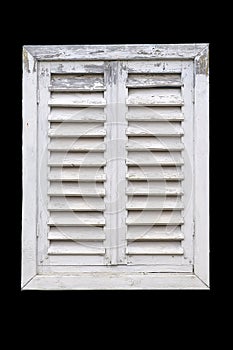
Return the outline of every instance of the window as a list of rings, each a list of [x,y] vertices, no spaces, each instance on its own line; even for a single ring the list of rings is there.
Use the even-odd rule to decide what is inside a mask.
[[[209,254],[208,239],[209,232],[208,221],[208,44],[188,44],[184,45],[118,45],[96,46],[27,46],[23,48],[23,219],[22,289],[208,289],[208,258]]]

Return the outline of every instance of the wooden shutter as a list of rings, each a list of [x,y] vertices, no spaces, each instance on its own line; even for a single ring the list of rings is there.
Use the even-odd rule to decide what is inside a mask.
[[[39,237],[42,249],[40,251],[40,263],[52,265],[81,264],[91,265],[96,264],[100,265],[104,263],[105,248],[103,243],[105,238],[104,230],[105,220],[103,213],[105,208],[104,200],[106,175],[104,169],[106,162],[104,155],[105,149],[104,138],[106,134],[104,125],[106,118],[105,111],[106,101],[104,97],[105,85],[104,78],[103,63],[92,63],[84,62],[72,66],[72,70],[69,64],[63,68],[60,64],[52,66],[45,63],[41,63],[39,76],[40,84],[39,118],[40,128],[40,148],[45,150],[40,155],[39,166],[41,166],[40,179],[42,187],[40,212]]]
[[[166,62],[165,68],[152,63],[133,62],[119,62],[85,62],[61,64],[41,63],[39,77],[40,81],[39,112],[40,149],[46,146],[39,156],[41,195],[41,203],[39,219],[40,260],[42,264],[57,265],[140,265],[161,266],[168,271],[176,266],[179,271],[192,271],[192,214],[185,212],[191,190],[190,184],[184,176],[189,177],[188,162],[192,161],[192,94],[191,63],[180,63],[173,64]]]
[[[192,217],[191,208],[187,208],[188,204],[188,199],[192,191],[192,185],[189,181],[191,175],[189,167],[192,162],[192,113],[192,65],[188,63],[174,65],[168,62],[160,66],[153,63],[133,62],[128,64],[128,76],[126,84],[128,91],[127,105],[128,109],[126,116],[128,123],[126,133],[128,137],[127,148],[128,153],[126,162],[127,166],[127,208],[128,212],[127,219],[127,248],[128,264],[138,265],[151,264],[162,264],[169,269],[169,265],[177,265],[177,269],[191,271],[192,255]]]
[[[208,45],[204,44],[184,45],[64,46],[33,47],[24,48],[23,153],[24,195],[23,204],[23,239],[22,284],[24,289],[80,289],[177,288],[208,288]]]

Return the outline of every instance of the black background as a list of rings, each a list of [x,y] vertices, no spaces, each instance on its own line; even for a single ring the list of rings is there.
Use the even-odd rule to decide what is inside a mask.
[[[2,68],[2,83],[8,86],[1,105],[6,107],[1,119],[6,122],[6,126],[2,127],[4,169],[8,169],[3,178],[10,184],[11,197],[4,181],[2,191],[6,188],[5,202],[7,210],[2,219],[4,226],[1,231],[6,241],[2,250],[6,257],[1,263],[4,271],[3,288],[9,301],[2,299],[8,310],[8,316],[12,314],[19,324],[22,317],[26,316],[27,321],[41,318],[44,331],[48,335],[52,317],[60,337],[61,328],[69,324],[70,329],[81,322],[84,327],[113,325],[119,315],[119,327],[114,327],[110,332],[114,343],[117,330],[119,337],[126,335],[128,328],[136,321],[136,327],[130,337],[138,337],[142,326],[151,327],[156,340],[163,332],[163,328],[173,330],[176,325],[183,332],[183,323],[191,335],[204,332],[201,323],[206,321],[216,307],[216,301],[225,282],[225,258],[219,256],[228,248],[222,238],[232,234],[230,224],[225,230],[221,219],[224,208],[218,187],[220,179],[217,174],[219,169],[223,169],[224,164],[218,156],[219,152],[220,137],[226,132],[226,120],[233,117],[228,114],[219,113],[218,107],[223,108],[222,87],[223,70],[230,63],[227,55],[223,54],[230,25],[227,19],[220,24],[218,20],[223,14],[222,9],[212,7],[204,9],[203,4],[180,3],[174,2],[170,6],[168,2],[156,3],[120,4],[122,3],[87,3],[82,6],[77,2],[73,7],[70,3],[56,4],[49,10],[47,4],[35,3],[23,5],[17,23],[6,13],[9,23],[2,28],[3,41],[1,55],[3,59]],[[211,291],[37,291],[20,291],[21,257],[21,214],[22,192],[22,158],[21,154],[22,144],[22,116],[21,111],[22,101],[22,62],[22,45],[99,44],[134,44],[180,43],[210,43],[210,135],[211,139],[210,172],[211,208],[210,206],[211,226]],[[95,339],[97,344],[103,345],[105,339],[101,337]],[[224,141],[224,150],[230,154],[231,148],[227,148]],[[177,332],[178,337],[173,340],[179,345],[180,337]],[[200,320],[194,327],[192,322],[196,318]],[[91,333],[85,341],[91,340]],[[75,318],[75,323],[71,322],[71,317]],[[104,321],[99,322],[99,318],[104,317]],[[150,335],[145,332],[145,340]],[[164,340],[169,341],[168,333]],[[35,327],[35,337],[38,337],[37,332]],[[13,24],[10,32],[8,27]],[[220,298],[222,304],[225,298]],[[142,312],[143,316],[138,316]]]

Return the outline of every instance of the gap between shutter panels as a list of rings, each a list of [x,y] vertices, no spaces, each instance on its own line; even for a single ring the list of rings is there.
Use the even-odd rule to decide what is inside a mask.
[[[183,250],[181,242],[184,238],[181,227],[184,222],[182,216],[182,211],[184,207],[182,200],[183,191],[182,184],[183,176],[182,167],[184,161],[181,153],[184,148],[181,137],[184,133],[181,122],[185,119],[182,112],[183,101],[181,91],[182,84],[181,79],[181,74],[144,74],[128,73],[128,79],[126,84],[128,88],[128,97],[126,101],[128,108],[126,118],[128,122],[126,133],[129,139],[126,146],[128,153],[126,161],[127,167],[127,187],[126,192],[128,196],[127,206],[128,214],[126,222],[127,226],[127,246],[128,264],[152,263],[157,261],[152,256],[161,255],[183,255]]]
[[[183,223],[181,215],[182,205],[182,170],[183,160],[181,154],[183,147],[181,140],[183,133],[181,125],[183,118],[181,107],[183,103],[180,86],[182,86],[180,74],[129,74],[127,84],[129,95],[127,100],[128,110],[126,117],[129,125],[126,131],[128,138],[127,148],[128,152],[126,163],[128,167],[127,178],[129,180],[127,189],[128,201],[126,206],[128,210],[127,227],[128,245],[126,251],[129,257],[129,264],[133,263],[137,264],[137,255],[179,255],[183,253],[180,242],[184,238],[180,228]],[[105,237],[103,229],[105,223],[103,214],[106,176],[103,169],[106,162],[103,155],[105,149],[104,138],[105,134],[104,125],[106,118],[104,111],[106,103],[102,95],[105,89],[103,74],[52,74],[50,87],[51,97],[49,103],[51,110],[49,117],[50,126],[49,135],[50,139],[49,150],[51,155],[49,161],[50,170],[49,175],[50,186],[49,190],[50,200],[49,209],[51,213],[49,223],[50,228],[49,235],[50,242],[49,254],[53,255],[103,255],[105,251],[103,241]],[[71,240],[81,240],[80,244]]]
[[[65,260],[65,256],[78,256],[77,264],[103,264],[103,257],[105,253],[104,242],[105,236],[103,228],[106,222],[103,213],[105,208],[104,199],[105,194],[104,183],[106,176],[104,169],[106,162],[104,158],[105,145],[104,140],[105,133],[104,124],[106,117],[104,109],[106,103],[103,93],[105,89],[104,82],[104,70],[98,72],[88,73],[81,72],[66,74],[52,73],[51,78],[49,107],[50,105],[50,113],[48,119],[50,126],[48,133],[50,140],[48,148],[50,152],[49,165],[49,176],[50,186],[48,192],[50,199],[48,208],[50,213],[48,238],[50,242],[49,250],[50,260],[53,264],[53,258],[60,257],[59,263],[69,263],[71,260]]]

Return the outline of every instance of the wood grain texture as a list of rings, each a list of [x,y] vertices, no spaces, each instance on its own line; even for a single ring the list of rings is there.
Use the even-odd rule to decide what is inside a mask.
[[[93,75],[87,74],[67,74],[69,75],[61,74],[53,74],[51,78],[51,85],[49,86],[49,90],[52,91],[58,91],[62,92],[71,91],[88,91],[101,91],[105,90],[104,83],[104,79],[103,75],[99,74],[97,75],[91,74]]]
[[[129,74],[128,77],[126,85],[129,88],[136,88],[134,89],[141,88],[162,87],[178,87],[182,86],[181,78],[179,74],[168,74],[164,73],[166,74]]]
[[[126,133],[129,136],[144,136],[148,135],[159,136],[179,136],[183,135],[184,132],[180,124],[180,122],[149,122],[131,122],[130,120]]]
[[[141,107],[129,107],[128,109],[128,113],[126,113],[126,119],[130,121],[161,121],[165,120],[170,121],[176,121],[185,119],[181,112],[179,107],[145,107],[139,106]]]
[[[80,108],[71,108],[53,107],[48,118],[49,121],[58,122],[103,122],[107,119],[104,113],[104,110],[100,108],[93,108],[95,107],[90,108],[86,107]]]
[[[126,230],[125,219],[126,215],[125,206],[126,201],[125,188],[126,164],[125,165],[126,151],[125,146],[127,138],[125,132],[125,116],[127,109],[125,105],[125,101],[127,94],[127,90],[125,86],[127,75],[125,67],[121,62],[111,62],[106,64],[106,72],[105,76],[107,89],[105,93],[105,97],[108,102],[106,108],[107,121],[106,126],[107,133],[105,141],[107,146],[105,155],[108,160],[106,166],[107,179],[106,186],[106,209],[105,213],[106,221],[106,225],[105,229],[106,235],[106,264],[115,265],[125,263],[126,257],[125,253],[126,239]]]
[[[181,171],[181,167],[160,167],[162,166],[154,167],[150,167],[142,166],[138,167],[134,166],[130,166],[128,169],[127,178],[128,180],[139,181],[148,181],[159,180],[166,181],[181,180],[185,177],[184,176],[183,172]]]
[[[206,47],[206,44],[152,44],[136,45],[131,45],[73,45],[61,46],[57,45],[43,46],[25,46],[26,50],[30,52],[32,56],[39,60],[53,60],[57,61],[70,60],[68,61],[77,60],[129,60],[138,60],[145,59],[143,60],[170,59],[180,59],[178,60],[193,58],[202,50]]]
[[[166,137],[160,136],[159,137],[151,136],[150,130],[148,130],[148,134],[149,136],[144,137],[140,135],[140,138],[138,134],[141,130],[139,131],[135,127],[134,131],[137,133],[137,136],[131,136],[128,138],[128,142],[126,146],[127,150],[130,151],[174,151],[183,150],[184,146],[182,142],[180,137],[174,137],[170,136]],[[145,130],[142,131],[145,133]]]
[[[97,107],[103,107],[107,104],[105,100],[102,96],[102,92],[69,92],[65,91],[67,92],[52,92],[51,94],[51,98],[49,101],[49,106],[60,107],[92,107],[90,106]]]
[[[183,101],[180,95],[180,89],[178,88],[166,88],[168,89],[157,88],[151,89],[153,88],[150,88],[146,89],[130,89],[129,92],[129,96],[127,100],[126,99],[126,104],[129,106],[141,106],[139,105],[146,106],[181,106],[183,105]]]
[[[78,137],[104,137],[106,133],[106,131],[100,123],[86,123],[82,122],[78,123],[73,123],[69,122],[71,123],[51,123],[50,125],[50,129],[48,133],[49,137],[73,137],[71,138]]]

